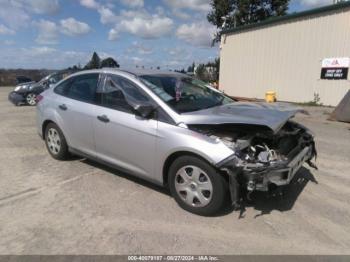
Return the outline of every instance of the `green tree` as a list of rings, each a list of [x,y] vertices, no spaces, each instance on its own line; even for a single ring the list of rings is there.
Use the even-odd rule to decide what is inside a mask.
[[[180,73],[186,74],[186,72],[184,68],[180,69],[182,70],[174,70],[175,72]]]
[[[84,68],[85,69],[96,69],[100,68],[101,64],[101,60],[97,53],[95,52],[94,52],[91,59],[86,65]]]
[[[188,67],[187,72],[190,73],[194,73],[195,65],[194,61],[191,66]]]
[[[286,14],[290,0],[211,0],[212,11],[208,14],[207,19],[211,23],[221,30],[225,21],[225,28],[230,28],[243,25],[255,23],[265,20],[271,17],[282,16]],[[219,41],[220,31],[216,37],[215,41]]]
[[[107,58],[103,60],[102,60],[101,64],[101,68],[107,67],[110,68],[119,68],[120,66],[117,61],[110,57]]]
[[[220,64],[220,60],[221,59],[217,58],[213,61],[215,62],[209,62],[206,64],[206,68],[210,68],[211,69],[209,73],[210,73],[210,81],[217,81],[219,80]]]
[[[206,65],[202,64],[199,64],[196,69],[195,74],[196,77],[201,80],[207,82],[209,81],[208,77],[208,73],[206,69]]]

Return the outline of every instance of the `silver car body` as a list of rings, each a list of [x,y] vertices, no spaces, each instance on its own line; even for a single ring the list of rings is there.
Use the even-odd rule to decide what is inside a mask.
[[[63,132],[71,151],[126,170],[155,183],[163,185],[166,181],[164,181],[164,169],[168,159],[175,155],[185,152],[194,154],[203,158],[213,165],[218,165],[228,159],[234,154],[234,150],[226,145],[221,139],[203,134],[190,129],[188,125],[240,124],[244,124],[265,127],[276,133],[299,110],[283,104],[274,105],[238,102],[189,113],[178,114],[149,89],[138,77],[138,72],[129,72],[112,69],[103,69],[86,71],[74,74],[63,81],[75,76],[88,73],[109,74],[117,75],[125,78],[137,85],[161,108],[166,112],[171,119],[171,123],[164,122],[153,119],[145,119],[135,115],[95,105],[82,102],[58,95],[54,91],[53,87],[42,93],[43,99],[37,106],[37,122],[39,135],[43,136],[43,128],[46,122],[51,121],[57,124]],[[106,124],[96,118],[102,115],[108,116],[110,122]],[[63,104],[69,109],[64,111],[58,108]]]
[[[78,101],[58,95],[51,88],[43,93],[44,99],[37,106],[37,122],[39,135],[43,137],[43,126],[46,121],[52,121],[60,127],[64,134],[71,151],[75,151],[122,168],[144,178],[163,185],[163,167],[168,157],[177,152],[190,152],[202,157],[214,165],[233,154],[232,150],[219,141],[197,133],[184,127],[184,117],[176,113],[169,107],[132,74],[118,70],[104,69],[86,71],[72,75],[68,78],[87,73],[114,74],[124,77],[136,84],[146,92],[159,106],[163,108],[174,121],[174,125],[151,119],[147,120],[131,114]],[[106,115],[111,119],[107,125],[97,120],[97,115]],[[65,104],[69,110],[63,111],[58,109],[60,104]]]

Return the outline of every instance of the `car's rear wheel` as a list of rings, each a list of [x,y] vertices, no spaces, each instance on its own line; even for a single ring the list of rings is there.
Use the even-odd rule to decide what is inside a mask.
[[[58,160],[64,160],[68,158],[69,157],[68,146],[65,138],[62,132],[57,125],[53,123],[49,123],[46,128],[45,131],[45,140],[46,146],[49,152],[52,157]]]
[[[28,93],[26,96],[26,102],[28,105],[35,106],[37,102],[36,101],[36,94],[32,93]]]
[[[199,215],[213,215],[223,208],[227,198],[228,186],[226,181],[221,174],[218,173],[217,170],[205,161],[199,158],[192,156],[182,156],[175,160],[172,164],[169,170],[168,182],[170,189],[172,195],[180,206],[186,210]]]

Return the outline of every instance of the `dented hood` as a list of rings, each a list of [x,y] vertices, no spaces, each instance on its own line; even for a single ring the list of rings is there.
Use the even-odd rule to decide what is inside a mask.
[[[286,103],[276,103],[272,104],[264,103],[238,102],[215,107],[203,110],[186,113],[181,115],[184,123],[189,125],[194,124],[203,125],[214,124],[212,125],[223,124],[241,124],[265,126],[269,128],[274,132],[277,132],[286,122],[298,112],[302,111],[301,109]]]

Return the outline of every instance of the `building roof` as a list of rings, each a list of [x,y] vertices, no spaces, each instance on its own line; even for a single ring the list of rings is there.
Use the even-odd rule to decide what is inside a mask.
[[[253,29],[258,29],[261,27],[278,24],[278,23],[283,22],[294,20],[300,18],[304,18],[325,13],[331,12],[340,11],[344,9],[350,8],[350,1],[345,1],[347,2],[343,2],[336,4],[330,5],[301,12],[289,14],[284,16],[274,17],[265,20],[257,23],[240,26],[239,26],[235,28],[229,28],[222,31],[221,34],[239,33],[240,32],[247,31]]]

